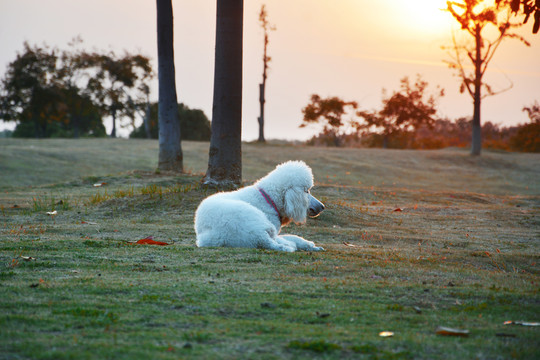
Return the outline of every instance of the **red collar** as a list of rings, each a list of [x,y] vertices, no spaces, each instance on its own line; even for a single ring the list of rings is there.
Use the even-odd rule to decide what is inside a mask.
[[[257,187],[257,189],[261,194],[269,205],[271,205],[276,212],[279,218],[281,224],[282,222],[282,217],[279,212],[275,204],[269,195],[261,188]]]

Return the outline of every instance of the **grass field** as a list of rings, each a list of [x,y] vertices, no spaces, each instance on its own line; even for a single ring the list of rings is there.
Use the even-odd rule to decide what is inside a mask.
[[[196,248],[192,217],[199,202],[214,191],[198,185],[207,164],[208,143],[183,142],[186,174],[156,173],[158,142],[139,140],[30,140],[0,139],[0,359],[65,359],[69,358],[154,359],[314,359],[512,359],[540,359],[540,326],[504,325],[505,321],[540,322],[540,155],[485,151],[481,158],[471,158],[466,150],[404,151],[369,149],[331,149],[310,147],[243,144],[244,179],[249,183],[273,169],[278,162],[301,158],[313,168],[316,182],[313,194],[328,206],[322,215],[303,226],[290,225],[285,231],[305,237],[328,250],[322,253],[282,253],[250,249]],[[468,337],[437,335],[439,325],[469,331]],[[136,245],[129,243],[149,236],[170,246]],[[393,337],[379,337],[381,331],[393,331]]]

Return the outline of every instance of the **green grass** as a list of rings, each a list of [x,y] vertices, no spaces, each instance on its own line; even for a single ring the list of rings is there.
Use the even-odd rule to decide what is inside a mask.
[[[200,249],[194,246],[193,214],[199,202],[213,192],[198,185],[206,166],[207,143],[182,143],[188,174],[156,173],[157,141],[93,140],[1,140],[0,210],[0,358],[64,359],[71,358],[311,359],[451,359],[536,358],[540,357],[539,328],[503,324],[506,320],[540,321],[539,273],[540,269],[540,159],[539,155],[485,152],[481,158],[470,158],[465,150],[405,151],[362,149],[340,149],[244,144],[244,177],[249,183],[271,170],[277,163],[291,158],[304,160],[313,167],[316,183],[313,194],[325,202],[326,212],[302,226],[290,225],[285,231],[303,236],[328,249],[323,253],[282,253],[250,249]],[[435,334],[438,325],[471,331],[469,337],[446,337]],[[150,236],[171,246],[143,246],[128,243]],[[394,337],[381,338],[380,331],[393,331]],[[53,219],[45,213],[54,208],[58,213]],[[37,155],[49,157],[36,162]]]

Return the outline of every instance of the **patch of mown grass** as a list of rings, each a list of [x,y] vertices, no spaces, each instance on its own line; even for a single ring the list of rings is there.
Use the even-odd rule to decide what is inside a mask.
[[[308,350],[313,351],[319,353],[328,352],[341,349],[340,345],[322,340],[314,341],[301,341],[295,340],[288,343],[288,348],[293,349]]]

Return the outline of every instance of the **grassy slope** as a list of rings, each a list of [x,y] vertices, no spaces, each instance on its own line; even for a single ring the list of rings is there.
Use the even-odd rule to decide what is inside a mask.
[[[197,186],[206,165],[208,143],[184,143],[185,164],[193,175],[153,174],[157,157],[156,141],[94,140],[0,140],[0,145],[0,358],[239,358],[348,358],[532,358],[540,356],[539,328],[501,325],[506,320],[539,321],[539,256],[540,157],[532,154],[486,153],[476,160],[461,150],[425,151],[396,151],[244,145],[244,178],[251,181],[267,173],[276,163],[289,159],[303,159],[313,167],[316,180],[314,194],[328,205],[324,214],[304,226],[290,226],[286,231],[303,236],[325,247],[328,252],[285,254],[249,249],[199,249],[194,247],[193,214],[198,202],[211,192]],[[470,329],[469,338],[442,337],[433,333],[438,325]],[[125,242],[149,236],[175,244],[167,247],[129,245]],[[395,331],[395,337],[384,339],[377,336],[381,330]],[[55,208],[59,214],[53,219],[44,213]],[[94,182],[108,182],[103,188],[91,187]],[[35,258],[26,262],[20,255]]]

